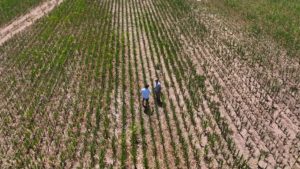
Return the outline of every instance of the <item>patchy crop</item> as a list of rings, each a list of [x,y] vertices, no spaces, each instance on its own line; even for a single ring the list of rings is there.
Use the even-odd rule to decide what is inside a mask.
[[[225,12],[226,16],[230,17],[235,16],[233,17],[237,19],[246,21],[249,31],[256,36],[263,36],[266,34],[270,35],[280,44],[286,48],[290,56],[299,58],[300,50],[300,39],[299,41],[300,33],[300,25],[298,21],[300,20],[300,4],[296,1],[292,0],[284,1],[280,1],[258,0],[252,1],[248,0],[244,1],[230,0],[225,0],[219,1],[211,0],[213,1],[208,1],[207,5],[209,5],[215,9]]]
[[[220,29],[225,27],[222,23],[218,27],[216,18],[211,18],[197,2],[177,0],[151,0],[147,1],[133,0],[66,0],[48,16],[39,21],[30,29],[6,42],[0,49],[0,111],[0,156],[2,168],[141,168],[269,168],[297,168],[299,164],[299,115],[298,111],[299,95],[295,87],[295,94],[285,95],[285,98],[294,99],[294,103],[288,104],[282,101],[281,83],[274,82],[267,86],[263,86],[264,78],[272,70],[257,64],[250,64],[253,60],[244,60],[244,54],[250,51],[243,46],[234,45],[238,42],[232,40]],[[153,88],[153,82],[157,77],[161,80],[163,92],[163,105],[157,105],[151,95],[149,109],[144,109],[141,103],[140,89],[147,83]],[[257,72],[253,65],[258,66]]]

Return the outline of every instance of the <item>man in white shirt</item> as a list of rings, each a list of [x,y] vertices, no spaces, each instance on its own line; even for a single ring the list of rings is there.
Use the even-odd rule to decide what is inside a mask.
[[[156,98],[157,103],[160,104],[161,104],[161,82],[160,84],[159,79],[156,79],[155,82],[154,86],[154,90]]]
[[[147,83],[144,88],[142,88],[141,92],[143,100],[142,101],[143,108],[144,106],[145,108],[149,106],[149,101],[151,90],[150,91],[149,86]],[[146,101],[146,106],[145,104]]]

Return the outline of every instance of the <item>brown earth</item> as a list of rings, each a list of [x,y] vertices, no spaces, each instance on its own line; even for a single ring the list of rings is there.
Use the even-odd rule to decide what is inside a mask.
[[[107,27],[101,27],[101,22],[93,27],[71,28],[73,35],[82,46],[58,40],[63,33],[58,31],[59,36],[49,36],[45,44],[60,47],[58,51],[49,48],[51,54],[55,52],[53,60],[61,55],[60,51],[75,51],[65,62],[64,67],[54,74],[51,70],[52,57],[47,57],[42,67],[46,67],[45,72],[39,72],[32,83],[25,76],[29,72],[25,65],[34,66],[36,62],[28,60],[22,66],[6,69],[14,62],[7,59],[11,51],[7,49],[3,54],[3,61],[0,65],[1,88],[5,91],[0,95],[2,116],[0,122],[2,129],[0,133],[0,152],[5,152],[7,156],[1,156],[0,164],[6,168],[19,163],[15,158],[19,153],[25,156],[19,159],[47,168],[53,168],[61,166],[68,168],[80,167],[85,168],[217,168],[240,168],[241,164],[236,162],[245,160],[249,168],[299,168],[300,121],[299,116],[299,93],[288,92],[292,86],[299,87],[299,81],[293,76],[300,71],[298,62],[285,55],[284,49],[277,47],[275,42],[259,40],[246,34],[236,25],[207,11],[196,3],[190,11],[183,11],[171,1],[105,0],[100,2],[95,1],[103,15],[111,15],[111,21]],[[141,104],[140,90],[146,81],[152,88],[155,78],[160,78],[163,88],[163,105],[159,106],[154,102],[153,92],[150,101],[150,110],[144,110]],[[27,136],[23,128],[34,134],[42,133],[40,141],[27,152],[26,144],[17,142]],[[268,59],[254,63],[255,55],[265,55]],[[274,79],[280,80],[280,91],[274,91]],[[81,35],[81,31],[93,32],[97,38]],[[37,114],[30,120],[29,108],[35,108]],[[31,132],[30,123],[34,121],[36,129]],[[60,28],[57,24],[54,28],[54,34]],[[33,41],[25,47],[37,45]],[[272,60],[273,55],[282,64]],[[108,61],[108,55],[112,55],[114,59]],[[283,72],[292,68],[294,72]],[[102,10],[104,5],[109,13]],[[94,46],[89,46],[88,42],[93,42]],[[18,154],[14,146],[21,150]],[[48,85],[52,89],[47,92]],[[31,133],[30,138],[36,136]]]

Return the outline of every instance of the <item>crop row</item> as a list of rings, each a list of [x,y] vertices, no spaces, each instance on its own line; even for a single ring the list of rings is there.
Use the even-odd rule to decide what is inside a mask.
[[[0,160],[3,166],[54,168],[60,167],[103,168],[256,168],[265,164],[270,167],[293,167],[297,162],[297,139],[299,134],[293,131],[299,127],[284,114],[274,117],[269,106],[252,101],[258,92],[247,89],[239,67],[227,67],[218,46],[208,41],[209,30],[197,19],[191,2],[179,0],[140,1],[136,0],[66,0],[50,15],[37,23],[34,27],[6,43],[1,50],[0,76],[1,104],[0,136],[5,139],[1,140],[0,152],[7,155]],[[140,90],[147,82],[152,89],[155,78],[159,78],[163,86],[163,106],[156,105],[153,95],[150,100],[150,109],[144,109],[141,105]],[[229,55],[235,53],[229,49]],[[291,157],[287,161],[285,156]]]

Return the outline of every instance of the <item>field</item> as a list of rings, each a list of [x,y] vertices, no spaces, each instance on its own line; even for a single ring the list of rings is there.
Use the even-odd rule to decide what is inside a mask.
[[[182,168],[218,168],[223,169],[246,168],[271,168],[300,169],[300,75],[299,57],[290,57],[287,50],[273,41],[259,39],[244,32],[238,23],[228,21],[209,10],[206,2],[175,0],[65,0],[52,12],[21,33],[6,41],[0,48],[0,168],[161,168],[165,169]],[[160,79],[163,89],[163,105],[159,106],[155,103],[153,93],[150,99],[150,109],[144,109],[141,104],[141,89],[147,82],[152,89],[156,78]]]
[[[262,0],[257,0],[253,1],[247,0],[240,1],[236,0],[221,0],[223,1],[211,0],[213,1],[208,1],[207,5],[220,11],[224,14],[231,17],[234,16],[238,16],[239,19],[246,20],[248,24],[248,28],[251,32],[257,36],[263,36],[265,33],[271,36],[287,49],[290,55],[294,57],[299,57],[300,53],[300,22],[299,24],[300,16],[300,3],[295,0],[278,1]]]
[[[27,11],[32,7],[33,7],[45,0],[0,0],[0,26],[1,26]]]

